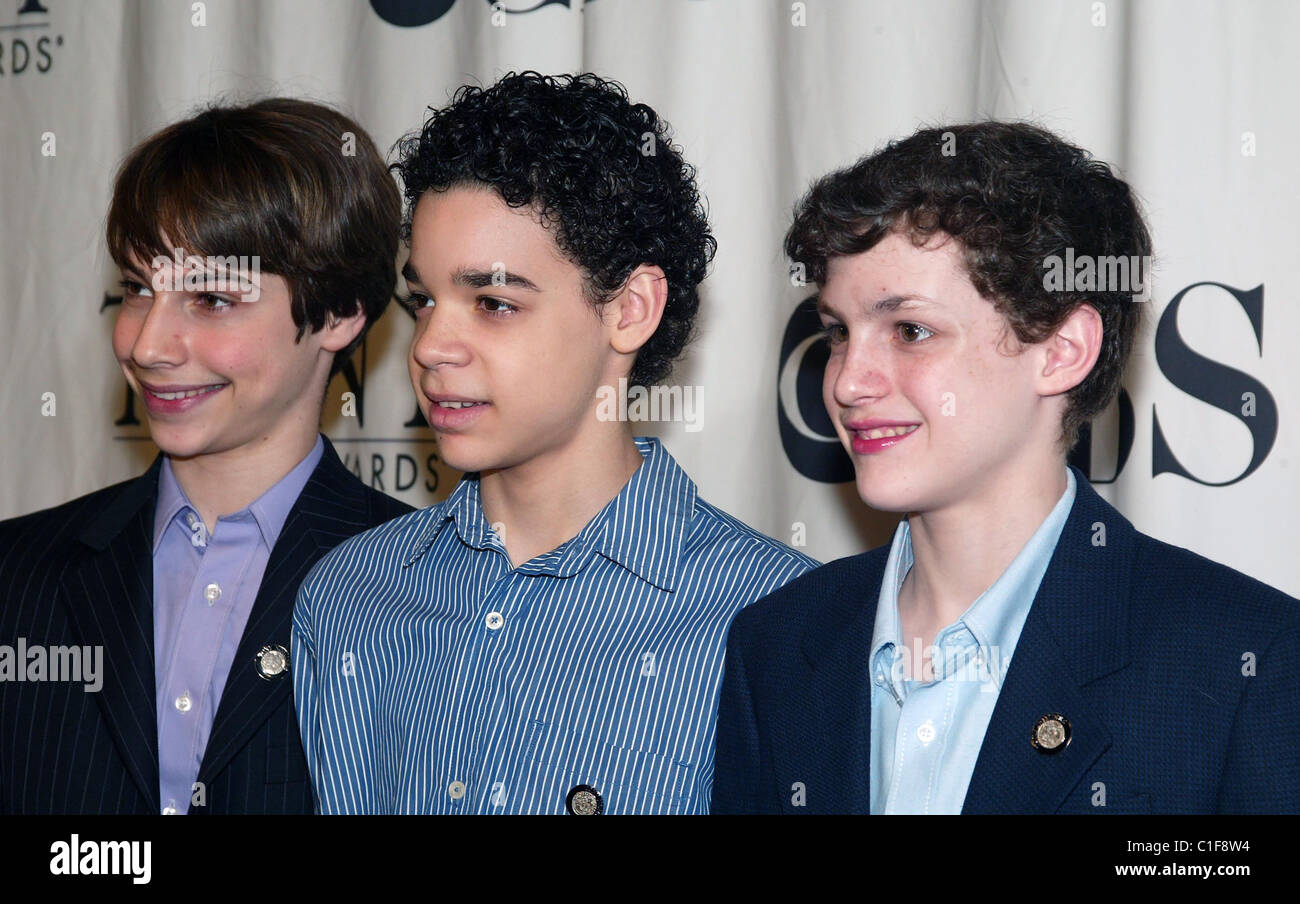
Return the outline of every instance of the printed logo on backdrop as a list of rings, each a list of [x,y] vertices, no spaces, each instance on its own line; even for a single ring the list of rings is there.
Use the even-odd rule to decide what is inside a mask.
[[[53,68],[56,57],[64,43],[64,36],[55,33],[47,4],[55,0],[10,0],[0,7],[0,79],[37,76],[50,72]]]
[[[826,483],[841,483],[854,480],[854,465],[840,442],[823,402],[822,389],[823,376],[829,357],[829,347],[822,340],[822,326],[816,310],[817,298],[815,294],[799,304],[787,324],[781,346],[777,405],[779,430],[783,448],[790,463],[801,474],[810,479]]]
[[[372,9],[386,22],[397,27],[420,27],[436,21],[444,16],[455,4],[456,0],[371,0]],[[572,0],[481,0],[492,10],[512,14],[529,13],[546,6],[557,5],[570,8]]]
[[[1245,479],[1260,467],[1273,448],[1279,428],[1279,408],[1272,394],[1260,380],[1190,349],[1178,326],[1178,311],[1189,292],[1213,287],[1227,323],[1238,309],[1247,315],[1261,359],[1264,353],[1263,315],[1264,285],[1242,290],[1220,282],[1204,281],[1187,286],[1173,296],[1160,315],[1154,338],[1155,365],[1167,381],[1190,396],[1235,417],[1247,427],[1251,441],[1251,458],[1240,474],[1217,483],[1195,474],[1181,462],[1161,426],[1156,404],[1151,405],[1152,477],[1169,472],[1206,486],[1227,486]],[[829,351],[822,338],[815,295],[799,303],[789,320],[782,340],[777,397],[779,430],[786,457],[799,473],[818,482],[837,483],[854,480],[853,462],[841,445],[822,401],[822,382]],[[1115,483],[1128,460],[1136,432],[1136,412],[1129,393],[1122,386],[1118,397],[1101,417],[1117,416],[1113,473],[1094,474],[1093,425],[1085,425],[1068,459],[1096,484]]]
[[[327,427],[340,408],[343,417],[355,422],[354,429],[361,437],[330,436],[345,467],[371,487],[385,493],[406,492],[436,494],[439,488],[441,463],[434,440],[409,384],[404,381],[398,392],[387,386],[375,390],[380,399],[400,398],[401,404],[410,406],[412,415],[400,425],[403,432],[367,430],[365,424],[365,402],[367,390],[367,358],[370,332],[329,385],[323,418]],[[150,440],[146,422],[142,420],[138,397],[123,377],[123,402],[113,423],[115,441],[133,442]],[[124,296],[104,293],[99,313],[121,305]],[[432,447],[430,452],[420,452],[420,458],[400,449],[404,446]],[[376,446],[385,451],[354,452],[367,446]],[[419,499],[419,506],[427,505],[428,499]],[[413,322],[415,314],[404,312]],[[395,310],[404,311],[401,305],[394,305]]]

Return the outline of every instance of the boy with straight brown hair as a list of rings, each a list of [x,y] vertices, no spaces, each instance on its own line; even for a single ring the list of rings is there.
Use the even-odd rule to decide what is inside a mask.
[[[400,212],[398,191],[371,141],[353,120],[321,104],[278,97],[239,107],[215,106],[164,129],[131,151],[118,173],[107,228],[109,250],[122,271],[124,293],[113,335],[113,348],[129,386],[144,402],[150,433],[161,452],[145,475],[56,507],[0,523],[0,642],[40,654],[73,647],[101,669],[94,681],[77,683],[53,673],[38,681],[0,681],[0,813],[311,813],[313,798],[294,717],[288,656],[290,620],[297,587],[311,566],[341,540],[410,510],[407,506],[367,487],[345,468],[318,428],[327,385],[388,305],[395,284]]]

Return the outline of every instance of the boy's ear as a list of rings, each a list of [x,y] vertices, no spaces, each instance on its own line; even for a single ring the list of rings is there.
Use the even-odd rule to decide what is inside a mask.
[[[606,315],[613,318],[611,344],[615,351],[625,354],[634,354],[646,343],[658,328],[666,305],[667,289],[666,275],[658,265],[642,264],[632,271],[620,292],[613,298],[606,310]]]
[[[317,334],[322,348],[336,353],[347,347],[364,329],[366,322],[364,310],[358,300],[356,314],[344,317],[332,313],[328,314],[325,325]]]
[[[1078,306],[1042,345],[1044,357],[1039,390],[1041,395],[1055,395],[1066,392],[1083,382],[1096,364],[1103,339],[1103,328],[1101,316],[1093,306],[1085,303]]]

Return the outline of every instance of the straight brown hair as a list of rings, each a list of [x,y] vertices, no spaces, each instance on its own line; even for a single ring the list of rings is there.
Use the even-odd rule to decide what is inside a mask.
[[[126,268],[132,256],[146,264],[158,256],[173,257],[173,245],[188,255],[258,257],[261,271],[284,277],[292,289],[291,315],[299,330],[295,341],[324,327],[328,316],[345,317],[364,311],[367,324],[354,342],[336,354],[329,376],[340,371],[385,309],[397,285],[395,265],[400,238],[401,204],[399,192],[372,140],[353,119],[323,104],[288,98],[270,98],[242,106],[212,106],[149,137],[130,152],[119,169],[107,221],[107,243],[117,266]]]

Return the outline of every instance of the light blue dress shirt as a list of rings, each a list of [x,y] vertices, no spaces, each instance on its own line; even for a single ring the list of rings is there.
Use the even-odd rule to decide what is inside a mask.
[[[210,537],[172,471],[170,458],[165,457],[160,472],[153,541],[154,633],[160,793],[163,814],[187,814],[218,706],[272,551],[291,510],[324,453],[324,439],[318,434],[315,444],[305,458],[254,502],[237,512],[219,517]]]
[[[467,475],[444,502],[387,522],[342,543],[316,565],[301,587],[294,616],[291,649],[295,703],[318,808],[322,813],[565,813],[568,794],[582,784],[595,790],[605,813],[704,813],[710,804],[716,720],[727,632],[734,613],[819,564],[702,501],[693,482],[655,438],[638,437],[643,462],[620,492],[575,537],[515,568],[483,513],[477,475]]]
[[[909,672],[920,675],[922,649],[903,649],[897,596],[913,561],[909,522],[905,518],[896,529],[880,590],[871,646],[871,770],[870,809],[872,814],[960,814],[978,755],[1017,641],[1076,497],[1076,480],[1067,467],[1067,487],[1059,501],[1005,571],[957,620],[938,631],[933,644],[934,680],[927,683],[904,678],[904,656],[916,665]]]

